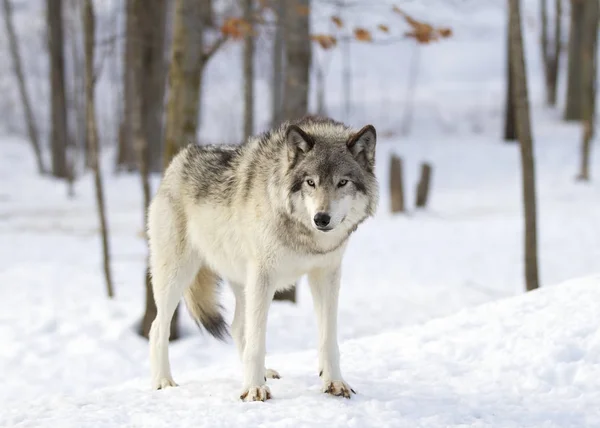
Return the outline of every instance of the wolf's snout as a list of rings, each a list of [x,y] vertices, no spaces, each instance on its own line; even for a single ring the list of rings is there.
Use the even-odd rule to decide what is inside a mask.
[[[331,218],[329,214],[324,212],[318,212],[314,217],[314,221],[315,225],[319,228],[325,228],[329,225]]]

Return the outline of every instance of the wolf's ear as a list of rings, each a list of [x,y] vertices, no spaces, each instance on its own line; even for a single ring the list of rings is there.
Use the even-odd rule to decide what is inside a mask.
[[[373,125],[366,125],[348,140],[347,146],[350,151],[359,164],[369,171],[373,170],[375,162],[376,130]]]
[[[309,152],[314,146],[314,140],[296,125],[290,125],[286,132],[286,140],[288,151],[288,159],[291,164],[295,164],[301,157]]]

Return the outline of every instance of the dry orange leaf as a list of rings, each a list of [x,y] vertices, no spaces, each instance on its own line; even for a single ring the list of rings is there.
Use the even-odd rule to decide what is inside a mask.
[[[343,28],[343,22],[340,17],[336,16],[332,16],[331,19],[334,24],[339,28]]]
[[[371,33],[367,30],[363,28],[355,28],[354,31],[354,35],[357,40],[365,42],[371,42],[372,38]]]
[[[334,36],[326,34],[315,34],[310,36],[311,40],[312,40],[318,43],[323,49],[327,50],[332,48],[336,46],[337,42],[337,40]]]
[[[226,19],[221,27],[221,33],[234,39],[238,39],[242,38],[246,35],[252,33],[252,27],[250,23],[241,18],[233,17]]]
[[[453,29],[444,27],[445,28],[439,28],[438,31],[441,37],[444,38],[448,38],[452,36],[452,30]]]
[[[379,24],[378,27],[379,30],[385,33],[389,33],[389,27],[387,25],[383,24]]]

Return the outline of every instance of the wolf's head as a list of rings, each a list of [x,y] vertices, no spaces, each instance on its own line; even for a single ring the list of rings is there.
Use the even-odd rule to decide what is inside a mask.
[[[374,173],[376,137],[375,127],[368,125],[356,132],[337,122],[308,122],[289,125],[285,133],[288,166],[289,196],[288,207],[294,217],[306,225],[324,233],[337,229],[352,230],[363,220],[374,213],[378,198],[377,182]]]

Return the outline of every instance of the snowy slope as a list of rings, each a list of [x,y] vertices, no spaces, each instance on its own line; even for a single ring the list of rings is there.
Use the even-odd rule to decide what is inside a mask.
[[[320,394],[315,352],[308,352],[273,355],[268,362],[283,374],[284,379],[270,382],[274,399],[266,403],[242,403],[237,400],[241,368],[236,364],[217,364],[179,376],[180,387],[154,392],[149,390],[146,378],[83,395],[36,400],[5,410],[0,417],[0,426],[36,427],[40,426],[69,427],[150,427],[154,426],[209,427],[271,426],[276,427],[320,426],[337,427],[534,427],[596,427],[600,425],[600,310],[600,276],[566,283],[522,296],[488,304],[418,326],[343,343],[341,351],[346,378],[359,392],[351,401]]]

